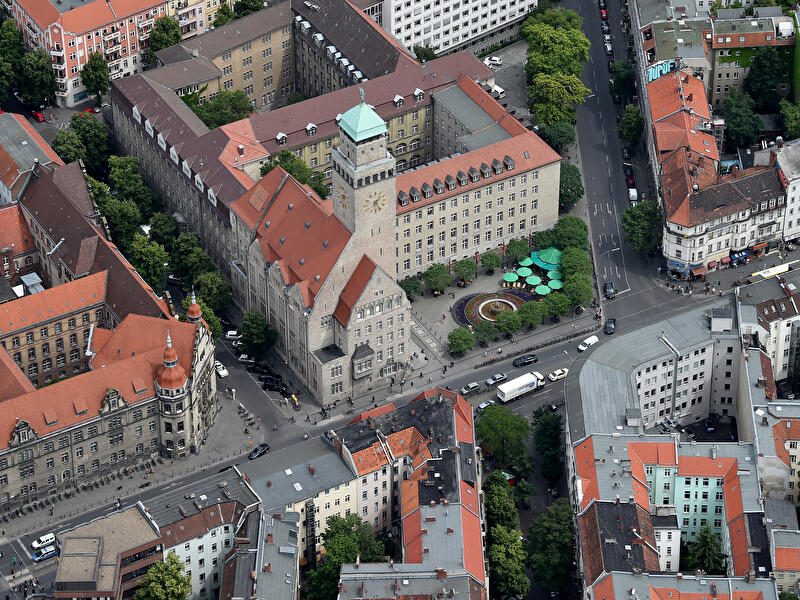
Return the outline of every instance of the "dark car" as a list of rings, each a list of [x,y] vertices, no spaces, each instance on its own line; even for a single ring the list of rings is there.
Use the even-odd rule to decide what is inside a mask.
[[[622,102],[622,98],[621,95],[617,94],[613,94],[613,101],[615,104],[619,104]]]
[[[604,333],[609,335],[615,333],[616,319],[612,318],[610,318],[606,320],[604,328]]]
[[[270,450],[270,446],[268,443],[261,443],[252,450],[249,455],[249,460],[254,460],[260,457]]]
[[[628,160],[631,158],[631,152],[630,148],[626,147],[623,147],[622,150],[623,159]]]
[[[534,354],[525,355],[520,357],[516,359],[512,363],[514,367],[519,367],[538,362],[538,357]]]
[[[610,32],[610,28],[607,22],[605,21],[601,21],[601,29],[603,34],[609,34]]]
[[[603,292],[606,298],[611,299],[615,298],[615,290],[612,282],[606,282],[603,287]]]
[[[259,380],[263,382],[269,379],[280,381],[282,381],[282,376],[278,374],[272,372],[267,369],[259,376]]]
[[[598,0],[598,3],[599,9],[605,9],[607,8],[606,4],[606,0]]]
[[[626,176],[633,176],[633,169],[631,164],[629,163],[623,163],[623,171]]]
[[[634,176],[629,174],[630,175],[626,175],[626,184],[629,189],[635,188],[636,186]]]

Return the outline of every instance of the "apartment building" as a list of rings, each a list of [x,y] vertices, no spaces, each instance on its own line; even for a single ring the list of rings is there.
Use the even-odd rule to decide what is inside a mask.
[[[800,238],[800,144],[796,142],[782,142],[775,152],[778,174],[786,191],[786,208],[782,234],[783,240],[790,242]]]
[[[161,68],[148,71],[148,78],[173,90],[181,96],[190,93],[197,93],[199,102],[209,100],[222,90],[241,90],[245,92],[254,108],[270,110],[285,103],[286,99],[294,90],[294,53],[292,41],[292,13],[288,2],[282,2],[201,34],[186,38],[183,42],[159,51],[156,56]]]
[[[233,10],[233,0],[171,0],[168,4],[168,16],[174,17],[179,23],[184,39],[199,35],[212,28],[213,23],[221,6],[226,5]]]
[[[663,575],[644,573],[632,573],[626,569],[620,567],[598,579],[591,587],[587,586],[582,596],[587,600],[593,598],[604,598],[608,600],[657,600],[670,595],[684,597],[710,597],[722,600],[750,599],[755,600],[776,600],[779,595],[774,581],[765,577],[758,577],[754,572],[746,576],[732,578],[713,576],[700,572],[692,574],[682,573]]]
[[[777,588],[779,593],[785,592],[797,594],[800,589],[800,531],[794,530],[772,529],[770,533],[771,537],[770,544],[773,565]]]
[[[780,7],[755,8],[756,16],[738,19],[715,19],[710,22],[710,33],[706,34],[708,52],[712,59],[712,71],[709,89],[709,100],[715,110],[721,110],[725,99],[732,89],[741,89],[743,82],[750,70],[750,62],[757,49],[765,47],[772,47],[776,49],[784,68],[786,81],[790,81],[795,42],[795,22],[791,16],[783,16]],[[789,83],[781,83],[777,91],[782,96],[787,97],[791,87]],[[777,16],[766,16],[774,11]]]
[[[430,47],[438,53],[467,49],[478,54],[491,46],[513,40],[519,35],[518,26],[528,13],[539,5],[536,0],[511,0],[506,3],[492,3],[488,5],[469,0],[457,3],[391,0],[387,1],[361,0],[355,4],[369,16],[377,21],[385,30],[409,49],[419,46]]]
[[[53,590],[55,598],[62,599],[80,598],[121,600],[132,598],[149,569],[163,558],[164,550],[161,534],[141,504],[141,502],[127,508],[101,516],[92,521],[61,531],[57,535],[57,542],[60,552]]]
[[[52,59],[57,88],[55,94],[59,105],[71,107],[86,99],[88,94],[80,79],[80,72],[92,53],[101,53],[108,63],[110,78],[114,80],[138,73],[142,68],[142,54],[147,45],[146,41],[156,19],[167,15],[167,0],[137,0],[133,3],[122,0],[67,0],[61,1],[39,0],[3,0],[23,35],[26,44],[32,48],[43,48]]]
[[[19,285],[21,276],[35,271],[38,267],[38,255],[30,231],[18,205],[12,205],[0,208],[0,271],[4,280],[11,286]]]
[[[710,19],[701,17],[663,20],[658,19],[643,26],[639,33],[639,41],[647,61],[647,82],[654,80],[660,72],[684,69],[689,69],[694,77],[701,81],[707,95],[708,91],[712,63],[706,47],[706,38],[710,29]]]
[[[0,494],[4,507],[12,509],[49,493],[92,482],[95,477],[151,457],[154,452],[169,458],[180,458],[198,451],[218,411],[212,341],[197,304],[189,308],[189,323],[129,314],[114,331],[97,327],[91,328],[86,348],[88,370],[38,390],[20,379],[22,373],[12,360],[2,361],[2,380],[12,382],[0,396],[3,406],[2,427],[10,442],[0,454]]]

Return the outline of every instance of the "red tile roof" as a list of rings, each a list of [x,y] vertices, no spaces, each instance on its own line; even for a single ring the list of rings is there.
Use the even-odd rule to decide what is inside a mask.
[[[45,29],[52,24],[59,23],[67,31],[79,34],[93,30],[115,21],[122,20],[130,16],[144,12],[154,6],[167,5],[163,0],[89,0],[84,4],[62,13],[48,0],[17,0],[19,5],[32,17],[41,28]]]
[[[728,524],[728,528],[730,541],[732,565],[734,574],[738,576],[743,576],[751,567],[751,562],[748,547],[747,520],[744,514],[742,514]]]
[[[587,508],[592,499],[599,499],[599,485],[596,470],[594,464],[595,458],[593,444],[593,438],[589,437],[576,446],[574,448],[576,471],[580,479],[582,495],[581,500],[581,509]]]
[[[256,229],[256,237],[267,263],[277,263],[287,285],[298,285],[308,307],[313,305],[314,299],[350,238],[351,232],[332,213],[331,200],[321,201],[311,189],[299,183],[279,167],[275,167],[240,198],[229,206],[250,227]]]
[[[776,546],[774,549],[774,566],[775,570],[792,571],[800,571],[800,549],[795,547],[789,548]]]
[[[796,440],[800,439],[800,419],[780,419],[772,428],[772,433],[775,445],[776,453],[777,457],[788,466],[790,466],[790,458],[785,446],[786,440]]]
[[[14,249],[13,255],[16,256],[35,249],[32,236],[20,208],[18,204],[14,204],[0,209],[0,248],[13,247]]]
[[[653,124],[656,146],[660,157],[684,145],[699,155],[704,156],[714,161],[720,161],[719,153],[714,136],[697,129],[698,121],[686,113],[682,112],[668,116]]]
[[[365,253],[351,274],[350,278],[340,294],[339,301],[333,315],[336,320],[342,325],[346,327],[349,323],[353,307],[361,296],[366,286],[373,274],[376,268],[376,264]]]
[[[699,190],[711,187],[718,183],[715,163],[685,147],[681,147],[662,159],[661,168],[662,172],[661,179],[667,218],[672,222],[685,226],[691,226],[696,218],[702,218],[696,212],[691,210],[693,186],[697,185]]]
[[[34,387],[10,356],[6,350],[0,347],[0,381],[2,381],[2,385],[0,385],[0,403],[11,398],[34,391]]]
[[[777,389],[773,372],[771,359],[767,353],[762,350],[759,353],[762,375],[766,380],[765,395],[768,400],[774,400],[777,396]]]
[[[418,508],[402,519],[402,524],[403,541],[404,553],[403,562],[408,563],[422,563],[423,554],[422,549],[421,516],[421,512]],[[410,493],[417,495],[414,490]]]
[[[695,114],[708,120],[712,120],[704,87],[702,81],[690,75],[676,71],[665,75],[647,84],[652,121],[656,122],[681,110]]]
[[[352,454],[352,459],[357,471],[358,475],[364,475],[376,470],[382,466],[389,464],[389,458],[380,442],[376,441],[371,445]]]
[[[361,413],[356,417],[346,424],[349,425],[359,422],[364,422],[370,417],[375,417],[396,410],[397,408],[394,404],[389,403]]]
[[[481,522],[479,516],[462,505],[461,512],[461,522],[462,542],[464,557],[464,567],[478,582],[485,582],[485,577],[483,550],[481,542],[482,537]]]
[[[98,306],[105,302],[108,282],[108,273],[104,271],[45,290],[35,294],[25,296],[0,305],[0,334],[4,337],[14,331],[24,330],[49,320],[68,314]]]

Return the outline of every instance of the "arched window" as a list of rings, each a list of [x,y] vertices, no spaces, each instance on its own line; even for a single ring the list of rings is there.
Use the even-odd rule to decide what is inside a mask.
[[[404,143],[400,143],[402,144],[398,144],[395,151],[395,155],[399,155],[405,153],[407,150],[407,145]]]

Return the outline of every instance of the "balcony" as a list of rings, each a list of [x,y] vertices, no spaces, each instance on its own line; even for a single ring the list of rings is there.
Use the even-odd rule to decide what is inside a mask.
[[[142,20],[137,23],[138,28],[141,29],[153,24],[155,20],[152,16],[151,18],[145,19]]]
[[[64,48],[56,47],[50,50],[51,57],[58,57],[63,58],[65,54]]]
[[[103,35],[103,39],[104,43],[108,43],[113,39],[118,37],[121,31],[117,30],[116,30]]]
[[[120,52],[122,47],[121,43],[116,43],[112,46],[108,46],[104,48],[104,53],[107,55]],[[113,60],[115,59],[109,58],[106,59],[109,60]]]
[[[119,79],[123,77],[123,71],[120,70],[109,75],[111,80],[115,80]]]
[[[139,35],[139,39],[141,40],[145,40],[149,38],[149,35],[150,31],[148,30],[149,31],[141,32]]]
[[[62,90],[56,90],[55,93],[56,96],[61,97],[65,97],[67,96],[67,92]]]
[[[56,74],[55,80],[57,84],[66,84],[68,80],[68,78],[64,75],[60,75]]]

